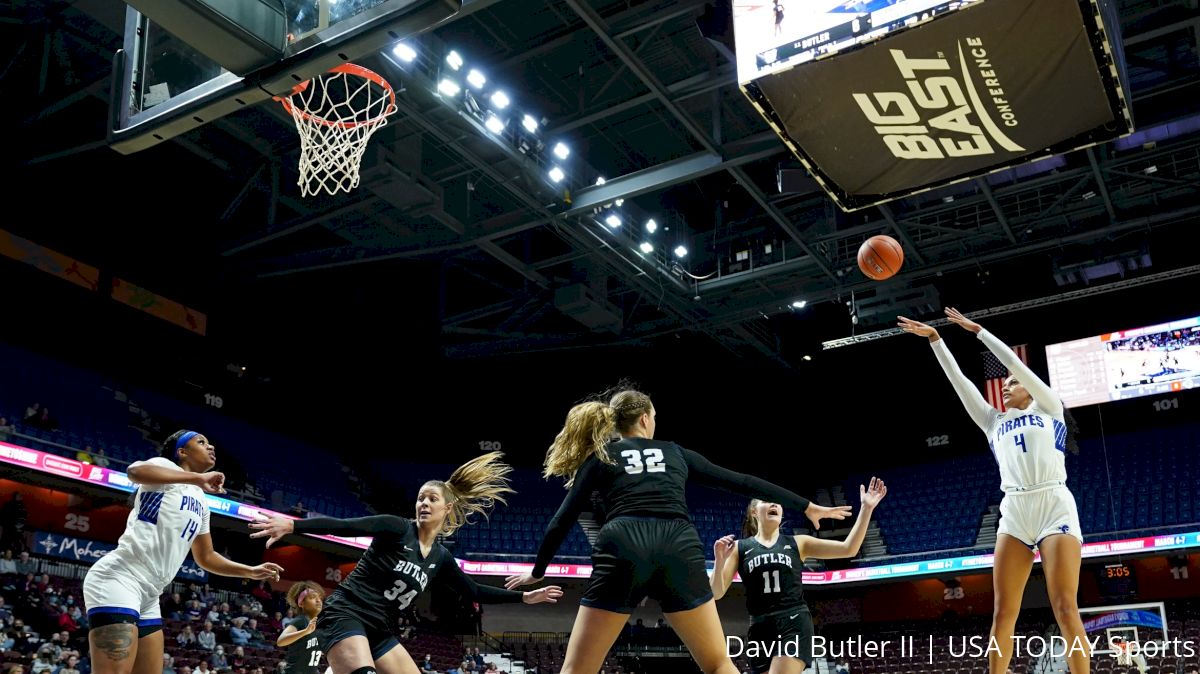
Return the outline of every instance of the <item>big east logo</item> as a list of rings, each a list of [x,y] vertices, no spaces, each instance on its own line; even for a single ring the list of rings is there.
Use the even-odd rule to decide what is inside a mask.
[[[939,52],[936,58],[912,58],[902,50],[889,50],[908,92],[896,91],[851,94],[855,101],[893,155],[900,159],[938,159],[996,154],[996,146],[1017,154],[1026,150],[1008,137],[1002,127],[1012,128],[1020,125],[980,38],[966,38],[966,52],[962,41],[958,45],[958,57],[961,73],[954,72],[950,61]],[[977,86],[976,73],[981,81]]]

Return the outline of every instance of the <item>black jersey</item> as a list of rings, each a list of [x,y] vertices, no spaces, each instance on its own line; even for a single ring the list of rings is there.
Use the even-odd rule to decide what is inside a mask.
[[[323,653],[318,643],[318,638],[314,632],[294,642],[288,646],[286,652],[287,674],[318,674]],[[306,616],[301,616],[291,624],[298,630],[302,630],[309,624]]]
[[[593,492],[598,492],[607,521],[624,516],[641,516],[690,519],[685,496],[686,485],[690,478],[698,483],[751,497],[763,498],[803,512],[809,504],[806,499],[766,481],[716,466],[702,456],[668,441],[631,437],[609,443],[605,449],[613,464],[603,462],[593,455],[582,464],[564,501],[549,524],[537,557],[533,575],[540,578],[582,511],[590,507]]]
[[[742,539],[737,542],[739,558],[738,572],[745,588],[748,614],[755,618],[806,607],[803,591],[802,580],[803,565],[793,536],[779,534],[773,546],[766,546],[755,537]]]
[[[435,579],[450,586],[463,596],[485,603],[522,602],[523,593],[477,584],[462,572],[454,558],[441,543],[435,543],[427,556],[422,556],[416,525],[411,520],[389,515],[380,515],[353,519],[313,518],[296,521],[295,533],[326,534],[348,536],[373,536],[372,543],[351,573],[332,594],[326,604],[327,610],[348,610],[365,623],[380,630],[391,631],[398,621],[400,613]]]

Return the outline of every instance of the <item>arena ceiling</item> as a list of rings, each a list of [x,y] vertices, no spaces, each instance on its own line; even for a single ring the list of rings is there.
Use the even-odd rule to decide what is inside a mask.
[[[427,66],[453,48],[511,92],[515,106],[542,119],[543,155],[559,139],[570,145],[569,198],[544,178],[546,163],[495,136],[436,93],[436,81],[382,54],[363,61],[403,87],[397,115],[374,137],[359,189],[349,196],[302,200],[294,187],[299,141],[291,121],[275,104],[244,110],[137,155],[121,157],[104,145],[112,52],[120,47],[125,5],[111,0],[18,0],[2,6],[4,115],[15,135],[9,164],[56,196],[70,196],[70,187],[92,183],[94,223],[126,227],[207,271],[210,282],[182,280],[178,267],[108,252],[188,303],[221,315],[206,283],[270,288],[297,276],[347,292],[364,284],[396,284],[395,292],[436,292],[438,342],[448,356],[473,356],[614,344],[647,344],[672,333],[698,333],[731,352],[754,354],[789,367],[814,343],[863,331],[897,311],[928,312],[968,286],[976,310],[1082,287],[1066,273],[1076,264],[1149,254],[1152,274],[1195,264],[1168,241],[1200,216],[1200,53],[1200,10],[1193,1],[1124,0],[1120,2],[1135,120],[1144,135],[858,212],[843,214],[818,190],[779,194],[775,170],[792,159],[736,87],[733,63],[696,29],[705,1],[480,0],[413,43]],[[869,283],[855,270],[855,253],[866,237],[883,233],[901,240],[909,254],[902,276],[885,284]],[[116,247],[67,223],[21,222],[13,230],[84,255],[81,246]],[[614,234],[593,211],[622,198],[625,225]],[[986,284],[987,277],[1016,269],[1025,275],[1021,284]],[[641,227],[651,217],[661,226],[651,239]],[[653,255],[637,254],[643,238],[656,245]],[[681,261],[670,253],[680,244],[689,250]],[[430,283],[406,285],[414,272]]]

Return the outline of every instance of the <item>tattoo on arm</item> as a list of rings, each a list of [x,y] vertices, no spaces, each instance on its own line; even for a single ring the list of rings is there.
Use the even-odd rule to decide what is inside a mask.
[[[89,634],[93,648],[113,661],[120,661],[130,658],[132,647],[136,639],[137,627],[131,624],[119,623],[92,629]]]

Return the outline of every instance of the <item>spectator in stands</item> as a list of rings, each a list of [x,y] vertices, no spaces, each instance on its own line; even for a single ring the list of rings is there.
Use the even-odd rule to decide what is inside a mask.
[[[41,674],[44,672],[49,673],[53,672],[54,666],[54,656],[53,651],[49,644],[45,644],[38,651],[31,668],[32,674]]]
[[[103,448],[99,448],[93,455],[93,464],[97,466],[107,468],[110,463]]]
[[[34,422],[40,417],[41,411],[40,403],[34,402],[31,406],[27,407],[22,421],[27,424],[30,424]]]
[[[5,630],[0,630],[0,656],[7,652],[13,650],[16,642],[16,633],[10,629]],[[7,621],[0,620],[0,624]]]
[[[174,662],[174,658],[168,653],[163,653],[163,667],[162,674],[176,674],[173,666]]]
[[[80,674],[80,670],[78,668],[79,662],[79,658],[73,654],[67,657],[65,665],[61,666],[53,674]]]
[[[48,573],[43,573],[37,587],[38,587],[38,592],[45,593],[51,586],[51,579]]]
[[[277,664],[273,671],[273,674],[285,674],[287,661],[281,660],[277,662]]]
[[[282,621],[282,625],[285,627],[297,621],[299,617],[294,609],[288,607],[286,615]]]
[[[57,429],[57,421],[51,416],[48,408],[43,408],[40,416],[33,424],[47,431],[52,431]]]
[[[199,599],[202,604],[206,606],[214,605],[216,602],[216,596],[209,584],[205,584],[198,594],[195,598]]]
[[[421,666],[422,671],[430,672],[434,671],[434,667],[431,661],[431,654],[426,654]]]
[[[12,433],[15,433],[15,427],[11,424],[8,421],[5,417],[0,417],[0,442],[9,442]]]
[[[163,602],[163,613],[173,620],[182,620],[184,613],[184,605],[180,593],[172,593],[170,597]]]
[[[256,647],[265,647],[266,637],[258,628],[257,619],[254,618],[250,618],[246,626],[250,636],[250,645]]]
[[[38,564],[36,560],[32,559],[27,551],[21,551],[16,563],[17,573],[23,575],[36,573]],[[14,501],[19,501],[22,496],[18,493],[14,495]],[[22,503],[21,508],[25,508]]]
[[[3,596],[0,596],[0,620],[7,624],[12,622],[13,616],[11,611],[7,605]]]
[[[272,596],[270,586],[266,580],[260,580],[255,586],[251,592],[252,596],[257,598],[262,602],[269,602],[272,600]]]
[[[78,603],[74,603],[69,607],[69,612],[72,618],[81,630],[85,630],[89,629],[90,624]],[[74,599],[74,597],[70,597],[69,599]]]
[[[304,506],[302,502],[298,500],[296,504],[291,508],[291,514],[298,517],[305,517],[308,511]]]
[[[465,674],[467,670],[467,663],[464,659],[459,666],[450,668],[446,674]]]
[[[233,625],[230,630],[230,639],[233,644],[239,647],[249,644],[250,638],[250,633],[244,626],[245,618],[239,618],[234,620]]]
[[[228,660],[231,667],[236,668],[244,668],[247,664],[245,652],[244,648],[240,645],[235,647],[234,652],[228,656]]]
[[[189,602],[189,606],[186,612],[186,619],[190,621],[200,621],[203,613],[202,606],[199,600],[194,599]]]
[[[7,669],[7,674],[24,674],[24,666],[21,664],[13,664]]]
[[[183,665],[178,671],[178,674],[193,674],[193,671],[191,667],[187,665]]]
[[[223,670],[229,667],[228,659],[225,654],[224,647],[220,645],[216,645],[214,653],[210,657],[210,663],[215,670]]]
[[[202,658],[199,662],[195,671],[196,674],[213,674],[213,670],[209,668],[209,665],[207,661]]]
[[[214,625],[219,625],[223,623],[222,618],[222,614],[218,606],[212,605],[209,611],[205,615],[205,620]]]
[[[191,648],[196,644],[197,638],[190,625],[185,625],[176,638],[177,644],[182,648]]]
[[[197,643],[199,647],[205,650],[212,651],[216,648],[216,636],[213,630],[213,626],[211,622],[205,621],[204,628],[197,636]]]
[[[90,464],[93,463],[93,448],[89,445],[85,445],[84,449],[77,452],[75,457],[78,462]]]
[[[849,674],[849,669],[847,661],[843,658],[841,658],[836,661],[835,668],[835,674]],[[1007,673],[1011,674],[1011,670]]]
[[[5,550],[2,557],[0,557],[0,575],[16,575],[18,572],[15,559],[13,557],[13,550]]]
[[[477,669],[482,670],[485,666],[485,662],[479,648],[475,647],[472,654],[471,658],[474,662]]]
[[[272,632],[278,632],[283,630],[283,614],[277,610],[268,621],[266,628]]]
[[[58,619],[58,624],[59,628],[69,633],[73,633],[79,629],[79,627],[75,622],[71,615],[67,606],[63,605],[59,607],[60,609],[60,615]]]

